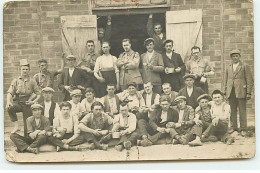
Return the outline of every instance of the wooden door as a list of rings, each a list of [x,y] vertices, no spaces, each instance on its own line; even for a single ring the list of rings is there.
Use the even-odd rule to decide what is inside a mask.
[[[62,36],[62,44],[64,53],[67,55],[71,54],[77,57],[77,62],[85,55],[86,51],[86,44],[87,40],[92,40],[96,43],[94,44],[97,45],[97,41],[98,40],[97,33],[97,19],[96,15],[78,15],[76,16],[61,16],[61,20],[62,28],[61,32]]]
[[[174,42],[174,50],[181,55],[184,61],[188,60],[190,58],[191,48],[194,46],[198,46],[202,49],[202,11],[203,10],[199,9],[197,10],[193,10],[171,11],[167,11],[166,14],[166,38],[168,39],[172,39]]]

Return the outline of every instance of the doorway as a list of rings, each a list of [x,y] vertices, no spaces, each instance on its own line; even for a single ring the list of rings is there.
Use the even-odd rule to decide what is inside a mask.
[[[124,51],[122,47],[122,39],[127,38],[129,38],[132,42],[132,49],[140,54],[140,55],[146,51],[146,49],[143,44],[145,39],[149,37],[146,30],[146,26],[149,15],[150,14],[139,14],[137,15],[121,15],[111,16],[112,18],[112,34],[110,40],[111,45],[111,49],[110,53],[115,56],[118,57]],[[161,23],[163,28],[163,32],[165,32],[165,16],[164,12],[159,14],[154,14],[153,17],[153,23],[157,23],[155,22]],[[100,18],[103,20],[98,20],[98,27],[106,27],[106,19],[104,18]]]

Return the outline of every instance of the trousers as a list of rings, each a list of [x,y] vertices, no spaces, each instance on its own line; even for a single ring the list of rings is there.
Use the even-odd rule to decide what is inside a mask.
[[[228,123],[224,121],[220,120],[219,120],[218,124],[215,126],[213,126],[212,122],[206,130],[205,130],[203,134],[204,134],[206,138],[207,137],[211,135],[213,135],[217,137],[218,139],[219,140],[225,143],[230,136],[228,133]]]
[[[48,140],[49,144],[56,146],[63,147],[64,143],[63,144],[62,139],[68,139],[70,138],[75,134],[71,133],[67,133],[62,137],[64,138],[60,139],[52,136],[48,137]]]

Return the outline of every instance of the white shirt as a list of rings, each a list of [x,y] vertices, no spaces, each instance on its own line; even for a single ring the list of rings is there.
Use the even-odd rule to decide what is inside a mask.
[[[117,58],[115,56],[109,55],[101,55],[103,56],[99,56],[96,61],[94,69],[94,72],[98,73],[100,70],[110,68],[114,68],[115,72],[115,73],[119,72],[117,65],[116,67]]]
[[[147,94],[146,97],[146,106],[149,107],[151,106],[152,100],[152,92],[151,94]]]
[[[235,63],[237,64],[233,64],[233,73],[235,71],[239,64],[240,63]]]
[[[79,131],[78,126],[79,123],[77,117],[72,115],[71,113],[69,118],[68,116],[68,119],[66,119],[61,115],[60,115],[56,117],[55,118],[53,122],[53,127],[54,129],[63,128],[61,129],[66,129],[66,133],[72,133],[77,134],[75,133],[80,133],[80,129]]]
[[[81,104],[80,102],[82,109],[83,107],[83,111],[89,113],[91,110],[91,106],[95,101],[99,101],[95,99],[97,98],[94,98],[92,102],[88,102],[87,99],[88,98],[84,98],[81,102]]]
[[[75,68],[71,69],[69,67],[69,74],[71,78],[73,74]]]
[[[71,114],[77,116],[79,117],[77,118],[80,118],[82,114],[83,111],[84,113],[84,110],[80,103],[80,102],[76,104],[72,102],[74,101],[71,100],[69,101],[68,101],[71,105],[72,106],[71,110]]]
[[[108,100],[110,108],[111,113],[118,113],[116,101],[116,98],[114,97],[110,98],[109,96],[108,99]]]
[[[51,101],[49,102],[44,102],[45,107],[44,110],[44,116],[48,118],[49,118],[49,112],[51,105],[52,102]],[[59,106],[56,102],[56,104],[54,112],[54,117],[57,117],[55,116],[60,115],[60,111]]]
[[[190,97],[193,91],[193,86],[192,88],[188,88],[187,86],[187,92],[189,96]]]
[[[149,62],[150,62],[153,55],[154,53],[154,49],[152,52],[148,52],[147,50],[147,55]]]
[[[167,53],[166,51],[166,55],[170,60],[172,56],[172,51],[171,53]]]
[[[180,110],[179,115],[178,123],[180,123],[184,120],[183,119],[184,110]]]
[[[161,116],[161,120],[162,118],[161,122],[163,122],[167,121],[167,111],[162,111]]]

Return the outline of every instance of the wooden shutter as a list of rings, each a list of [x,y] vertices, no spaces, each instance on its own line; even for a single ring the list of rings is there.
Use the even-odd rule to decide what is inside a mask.
[[[79,15],[77,16],[61,16],[62,30],[62,42],[63,50],[66,55],[71,54],[72,54],[77,57],[77,61],[78,61],[85,55],[86,51],[86,41],[89,40],[94,40],[96,46],[97,44],[97,19],[96,15]],[[97,50],[97,45],[96,47]]]
[[[184,61],[186,61],[190,56],[191,50],[190,52],[191,47],[195,46],[195,45],[200,47],[201,49],[202,47],[202,11],[203,10],[199,9],[198,10],[194,10],[172,11],[167,11],[166,14],[166,38],[168,39],[172,39],[174,42],[174,50],[181,55]]]

